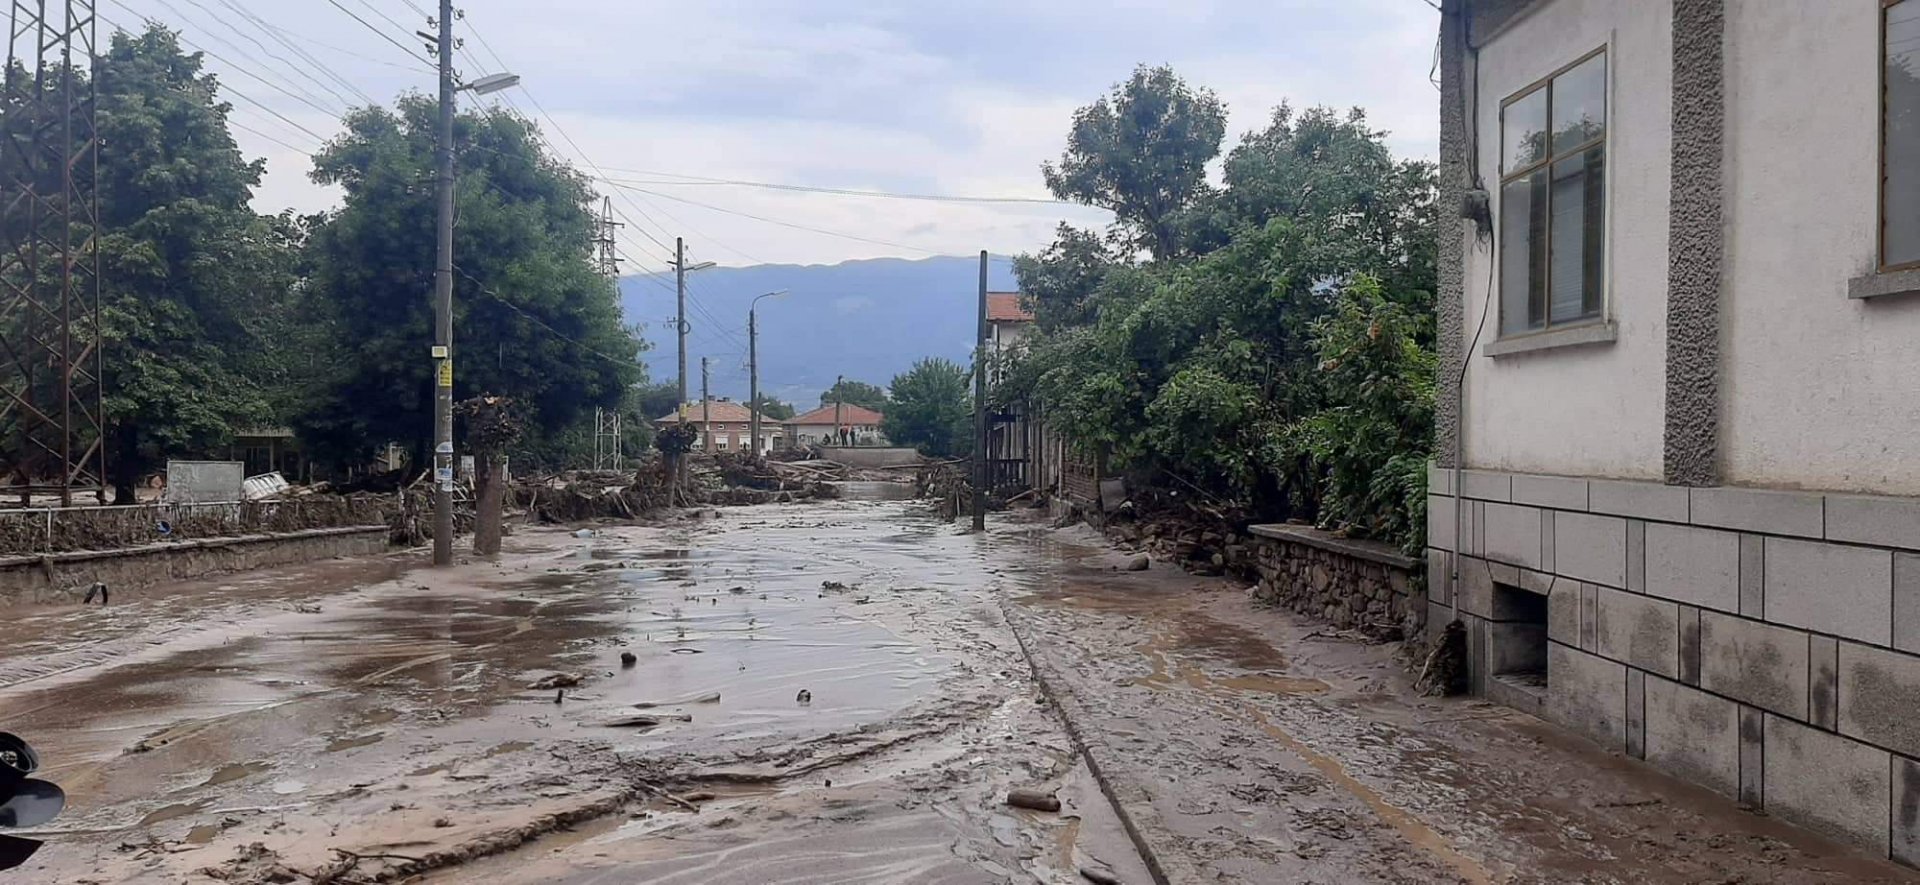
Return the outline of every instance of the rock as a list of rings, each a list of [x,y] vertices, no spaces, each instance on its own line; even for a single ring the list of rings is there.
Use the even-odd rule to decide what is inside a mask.
[[[1094,862],[1087,862],[1078,866],[1079,875],[1084,879],[1097,885],[1122,885],[1122,880],[1110,869],[1102,865],[1098,865]]]
[[[594,537],[595,534],[593,530],[583,528],[572,533],[573,537],[582,539]]]
[[[801,689],[796,696],[796,703],[803,705],[807,705],[811,703],[812,697],[810,690],[806,689]]]
[[[1217,568],[1222,567],[1226,564],[1226,558],[1220,553],[1215,552],[1211,557],[1211,562],[1213,566]]]
[[[620,660],[623,667],[633,667],[637,662],[637,656],[633,653],[629,651],[622,651],[620,654]]]
[[[1058,812],[1062,806],[1054,793],[1036,788],[1016,788],[1009,791],[1006,798],[1006,803],[1011,806],[1046,812]]]
[[[1127,571],[1144,571],[1148,569],[1150,565],[1150,557],[1144,553],[1139,553],[1130,558],[1126,564]]]

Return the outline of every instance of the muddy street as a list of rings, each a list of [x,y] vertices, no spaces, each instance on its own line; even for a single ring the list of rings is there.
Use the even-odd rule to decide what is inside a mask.
[[[868,499],[710,510],[645,524],[519,531],[500,560],[431,571],[413,553],[265,571],[129,594],[107,607],[23,609],[0,630],[0,723],[31,741],[72,800],[33,862],[0,880],[28,882],[1139,882],[1909,882],[1909,875],[1593,748],[1531,718],[1478,702],[1415,697],[1393,646],[1366,644],[1250,603],[1241,587],[1160,564],[1136,573],[1092,531],[1004,517],[979,536],[933,519],[921,503]],[[1006,805],[1015,787],[1055,794],[1059,812]]]

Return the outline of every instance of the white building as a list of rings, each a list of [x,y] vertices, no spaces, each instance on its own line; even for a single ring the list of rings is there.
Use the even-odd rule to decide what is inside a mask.
[[[1469,629],[1474,689],[1500,701],[1539,711],[1616,749],[1784,818],[1825,830],[1909,865],[1920,864],[1920,819],[1901,813],[1920,797],[1920,446],[1920,0],[1445,0],[1442,29],[1441,409],[1430,504],[1430,626],[1444,626],[1457,608]],[[1454,499],[1455,452],[1467,468]]]

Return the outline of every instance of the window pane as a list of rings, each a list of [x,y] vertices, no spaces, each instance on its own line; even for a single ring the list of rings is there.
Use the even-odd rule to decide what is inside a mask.
[[[1503,112],[1504,172],[1516,171],[1544,158],[1547,89],[1541,88],[1507,105]]]
[[[1522,332],[1543,327],[1545,323],[1545,244],[1547,170],[1539,170],[1503,186],[1501,201],[1500,260],[1501,328],[1502,334]]]
[[[1605,237],[1605,180],[1604,145],[1590,148],[1585,154],[1584,232],[1582,256],[1583,290],[1582,317],[1599,316],[1603,310]]]
[[[1887,8],[1886,85],[1883,158],[1885,165],[1884,264],[1896,265],[1920,261],[1920,0],[1906,0]]]
[[[1550,318],[1555,323],[1578,319],[1594,312],[1598,305],[1598,275],[1602,212],[1599,168],[1588,161],[1600,159],[1600,151],[1588,151],[1553,164],[1551,190],[1551,241],[1549,261]]]
[[[1603,52],[1555,78],[1552,84],[1553,128],[1553,151],[1556,156],[1602,136],[1606,122],[1606,57]]]

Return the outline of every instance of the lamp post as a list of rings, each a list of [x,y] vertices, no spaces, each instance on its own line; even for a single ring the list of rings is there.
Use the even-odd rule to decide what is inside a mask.
[[[685,278],[687,273],[715,267],[715,262],[706,261],[688,265],[685,260],[684,239],[676,237],[675,256],[672,262],[676,272],[678,368],[679,401],[684,405],[687,401],[687,336],[689,328],[686,318],[686,285]],[[682,413],[681,420],[685,423],[685,417]]]
[[[750,451],[754,457],[761,455],[760,442],[761,415],[758,397],[757,341],[757,304],[761,299],[784,295],[788,291],[783,289],[756,296],[750,303],[749,325],[750,396],[749,401],[750,423]]]
[[[520,77],[509,73],[490,74],[466,84],[457,84],[453,69],[454,40],[452,0],[440,0],[437,44],[440,93],[437,126],[437,247],[434,296],[435,341],[430,353],[435,362],[434,451],[435,472],[433,565],[448,566],[453,562],[453,525],[452,508],[454,449],[452,430],[453,383],[452,322],[454,187],[453,129],[456,91],[467,90],[481,96],[518,85]]]

